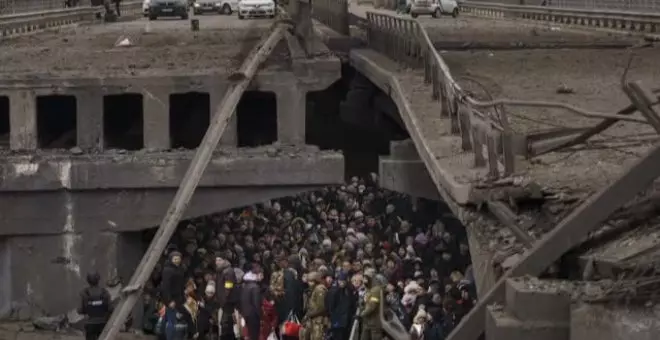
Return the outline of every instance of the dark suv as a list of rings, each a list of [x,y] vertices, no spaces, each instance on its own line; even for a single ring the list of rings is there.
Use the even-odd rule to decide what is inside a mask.
[[[184,20],[188,19],[188,14],[189,6],[187,0],[152,0],[149,9],[149,20],[155,20],[159,17],[179,17]]]

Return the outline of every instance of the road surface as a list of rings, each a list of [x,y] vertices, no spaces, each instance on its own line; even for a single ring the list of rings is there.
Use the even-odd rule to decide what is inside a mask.
[[[200,20],[200,32],[191,32],[189,20],[162,18],[152,22],[145,18],[135,21],[65,28],[61,30],[7,40],[0,49],[0,74],[4,77],[80,77],[142,75],[162,74],[181,75],[205,74],[211,72],[228,73],[236,69],[242,62],[244,58],[274,22],[268,19],[240,20],[235,16],[213,15],[192,16]],[[281,44],[269,60],[274,61],[289,58],[285,43]],[[131,47],[115,47],[123,39],[130,41]]]

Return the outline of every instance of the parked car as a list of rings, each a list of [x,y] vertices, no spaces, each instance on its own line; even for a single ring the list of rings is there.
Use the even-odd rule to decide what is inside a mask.
[[[452,15],[453,17],[457,17],[459,13],[459,6],[456,0],[413,0],[410,10],[410,13],[413,18],[416,18],[420,15],[430,15],[435,18],[439,18],[442,15]]]
[[[218,0],[196,0],[193,4],[193,13],[196,15],[207,13],[221,13],[221,8],[222,3]]]
[[[189,6],[187,0],[151,0],[149,8],[149,20],[155,20],[160,17],[179,17],[184,20],[187,20],[189,16],[188,14]]]
[[[235,12],[238,12],[239,6],[238,8],[239,0],[221,0],[220,3],[221,4],[220,8],[220,12],[221,14],[230,15]]]
[[[142,7],[143,16],[146,17],[150,16],[149,15],[149,9],[151,0],[143,0]]]
[[[274,0],[240,0],[238,4],[238,18],[241,19],[259,17],[263,17],[274,18],[276,14],[276,5]]]

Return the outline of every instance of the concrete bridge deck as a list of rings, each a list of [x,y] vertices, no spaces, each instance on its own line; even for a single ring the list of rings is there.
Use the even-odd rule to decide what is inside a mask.
[[[225,93],[231,88],[241,63],[273,24],[273,20],[239,20],[236,16],[199,15],[201,31],[191,32],[189,20],[139,20],[100,25],[71,27],[1,41],[0,55],[0,159],[0,273],[0,314],[10,313],[25,318],[42,313],[57,314],[73,309],[85,273],[94,268],[104,277],[130,277],[144,251],[139,232],[157,225],[162,219],[203,136]],[[343,182],[344,172],[343,154],[306,144],[306,93],[325,89],[340,77],[340,60],[329,54],[310,59],[296,40],[288,36],[281,41],[249,87],[250,92],[272,96],[240,103],[233,115],[195,195],[185,213],[185,219]],[[257,132],[262,121],[268,121],[267,132]],[[257,137],[248,143],[241,142],[242,135]],[[129,39],[131,46],[115,46],[123,39]],[[178,131],[193,140],[177,140]],[[29,258],[31,266],[19,265]]]
[[[192,34],[189,21],[163,18],[156,21],[143,19],[106,25],[95,25],[63,28],[58,31],[20,37],[3,42],[3,47],[0,52],[0,62],[4,65],[0,72],[3,78],[27,75],[33,77],[74,77],[146,76],[157,74],[178,75],[190,75],[216,73],[230,73],[236,70],[253,47],[272,24],[273,20],[239,20],[234,16],[205,15],[198,18],[203,29]],[[289,54],[284,42],[269,59],[270,65],[287,64]],[[133,46],[121,47],[114,46],[123,38],[128,38]]]
[[[480,294],[485,293],[500,276],[496,269],[514,267],[530,247],[513,234],[506,225],[480,208],[492,201],[505,202],[515,213],[515,222],[535,245],[580,203],[595,191],[611,183],[655,141],[655,135],[647,125],[630,122],[620,123],[583,146],[534,157],[528,155],[533,137],[556,129],[589,126],[589,120],[572,114],[559,113],[553,109],[505,108],[521,146],[516,151],[516,172],[493,182],[486,165],[478,163],[474,153],[464,150],[464,141],[446,116],[442,102],[431,100],[433,89],[424,82],[424,70],[406,68],[370,47],[350,51],[350,63],[393,99],[413,143],[392,144],[392,154],[381,162],[383,186],[414,193],[420,186],[435,187],[470,232],[470,243]],[[473,97],[482,100],[501,97],[516,99],[554,100],[612,114],[630,102],[617,89],[629,54],[624,50],[642,41],[636,36],[570,29],[558,25],[485,19],[466,16],[457,18],[420,18],[418,22],[428,31],[435,46],[439,48],[457,82]],[[217,27],[218,32],[193,34],[198,38],[180,37],[182,47],[167,38],[189,29],[184,21],[159,21],[151,25],[169,34],[145,33],[146,21],[122,24],[113,28],[90,28],[89,34],[74,30],[62,43],[77,39],[89,49],[64,51],[66,58],[80,56],[87,61],[104,53],[118,56],[86,67],[81,62],[68,65],[63,57],[44,62],[40,59],[51,50],[34,49],[27,40],[17,40],[16,44],[46,77],[96,75],[100,77],[149,76],[176,71],[179,61],[187,74],[203,74],[210,69],[219,74],[231,74],[235,68],[232,56],[241,56],[243,51],[230,43],[241,34],[249,41],[252,31],[226,17],[211,17],[202,19],[201,26]],[[18,255],[40,245],[59,244],[37,260],[45,266],[54,254],[70,254],[76,248],[77,232],[66,229],[64,235],[46,236],[35,240],[31,237],[12,237],[7,244]],[[660,74],[654,64],[660,54],[658,48],[649,47],[639,50],[627,77],[651,85],[660,81]],[[116,265],[114,255],[122,253],[127,242],[122,234],[100,232],[87,234],[92,243],[107,251],[109,258],[102,264],[109,269]],[[18,72],[6,76],[24,78],[29,68],[18,53],[8,52],[0,56]],[[304,156],[310,168],[323,163],[335,171],[341,156],[328,154],[329,164],[312,150]],[[148,47],[113,48],[113,34],[125,36]],[[60,160],[41,169],[53,177],[49,184],[62,186]],[[22,289],[33,284],[28,278],[37,275],[30,271],[17,276],[15,295],[24,298]],[[65,267],[69,272],[68,282],[75,281],[76,269],[90,265],[68,262]],[[9,166],[4,170],[15,177],[34,168]],[[205,50],[216,37],[221,43],[212,46],[228,53],[219,56]],[[351,14],[364,18],[368,7],[351,6]],[[269,68],[275,72],[296,72],[292,68],[282,69],[284,63],[276,62]],[[299,130],[288,135],[289,140],[301,141],[300,119],[295,120]],[[168,138],[162,138],[153,144],[163,149],[170,146]],[[20,138],[12,138],[19,151],[26,145]],[[566,326],[557,326],[562,336],[551,339],[564,339]],[[54,50],[60,45],[47,40],[42,42]],[[421,174],[414,180],[405,179],[410,173]],[[480,332],[474,321],[466,327]],[[85,249],[80,252],[85,255],[99,249]],[[198,54],[209,61],[193,61]],[[257,25],[265,29],[269,22],[261,21]],[[281,59],[296,60],[284,52]],[[333,181],[330,174],[319,181]],[[489,118],[496,112],[484,110]],[[395,17],[390,11],[375,10]],[[165,124],[158,127],[162,137]],[[216,171],[228,170],[220,165]]]
[[[419,67],[411,69],[386,56],[393,51],[380,52],[368,47],[350,52],[350,62],[381,89],[392,96],[413,143],[393,144],[390,156],[381,158],[381,185],[393,189],[429,197],[429,187],[435,187],[469,231],[470,245],[479,291],[485,302],[474,310],[475,318],[466,318],[450,339],[473,339],[482,331],[485,319],[489,332],[487,338],[525,338],[522,334],[548,339],[569,339],[568,328],[562,319],[549,326],[554,331],[533,331],[522,326],[528,316],[481,309],[494,301],[504,302],[504,286],[496,282],[504,271],[514,268],[515,273],[525,273],[523,267],[539,275],[551,264],[541,254],[558,258],[549,248],[580,244],[586,233],[576,239],[547,239],[559,235],[558,225],[576,216],[589,220],[577,207],[589,201],[620,178],[653,147],[657,140],[657,133],[639,113],[629,116],[638,122],[624,121],[593,137],[586,143],[548,153],[538,152],[543,147],[534,140],[561,131],[585,131],[603,121],[556,109],[534,106],[513,106],[483,110],[487,117],[497,117],[502,111],[508,115],[511,129],[521,140],[516,155],[514,173],[494,181],[487,161],[464,149],[466,141],[457,132],[463,128],[453,125],[444,112],[448,109],[441,100],[446,93],[440,92],[440,101],[432,100],[432,87],[424,81],[425,71]],[[622,76],[651,88],[660,83],[660,73],[654,62],[660,55],[660,48],[644,42],[643,37],[634,33],[570,28],[560,24],[523,21],[497,20],[469,16],[456,19],[418,19],[446,63],[454,79],[467,94],[483,102],[499,98],[533,101],[552,101],[575,106],[593,112],[613,115],[632,103],[622,89]],[[600,265],[602,277],[615,277],[624,263],[630,271],[638,263],[656,259],[657,243],[644,241],[644,236],[652,235],[657,228],[652,220],[647,222],[649,210],[655,200],[646,196],[654,188],[650,188],[618,214],[617,227],[603,226],[590,236],[595,239],[622,225],[641,223],[645,228],[603,245],[591,243],[594,249],[582,257],[582,266],[592,255]],[[384,41],[397,45],[406,24],[389,19],[375,18],[370,36],[376,46]],[[366,18],[367,7],[352,6],[351,13]],[[582,320],[590,308],[575,311],[575,320]],[[392,17],[405,17],[386,10],[371,10]],[[506,304],[510,303],[510,287],[506,285]],[[550,266],[549,275],[556,275],[558,266]],[[640,221],[629,220],[636,212],[642,216]],[[631,51],[634,56],[630,68],[626,70]],[[430,177],[421,179],[425,167]],[[504,164],[498,164],[494,167],[501,173]],[[483,297],[494,286],[499,288]],[[505,208],[494,207],[492,201]],[[562,234],[572,233],[563,228]]]

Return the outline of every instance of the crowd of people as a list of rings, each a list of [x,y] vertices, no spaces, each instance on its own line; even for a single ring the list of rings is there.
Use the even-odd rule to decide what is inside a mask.
[[[349,340],[355,320],[361,320],[357,335],[363,340],[379,340],[383,338],[380,310],[381,304],[393,313],[414,339],[442,340],[472,307],[476,295],[470,268],[470,258],[464,230],[457,221],[444,215],[440,203],[406,196],[377,188],[376,174],[364,179],[353,178],[345,185],[302,194],[196,219],[180,226],[145,290],[143,330],[167,340],[202,339],[234,340],[238,337],[253,340],[293,339],[310,340]]]

